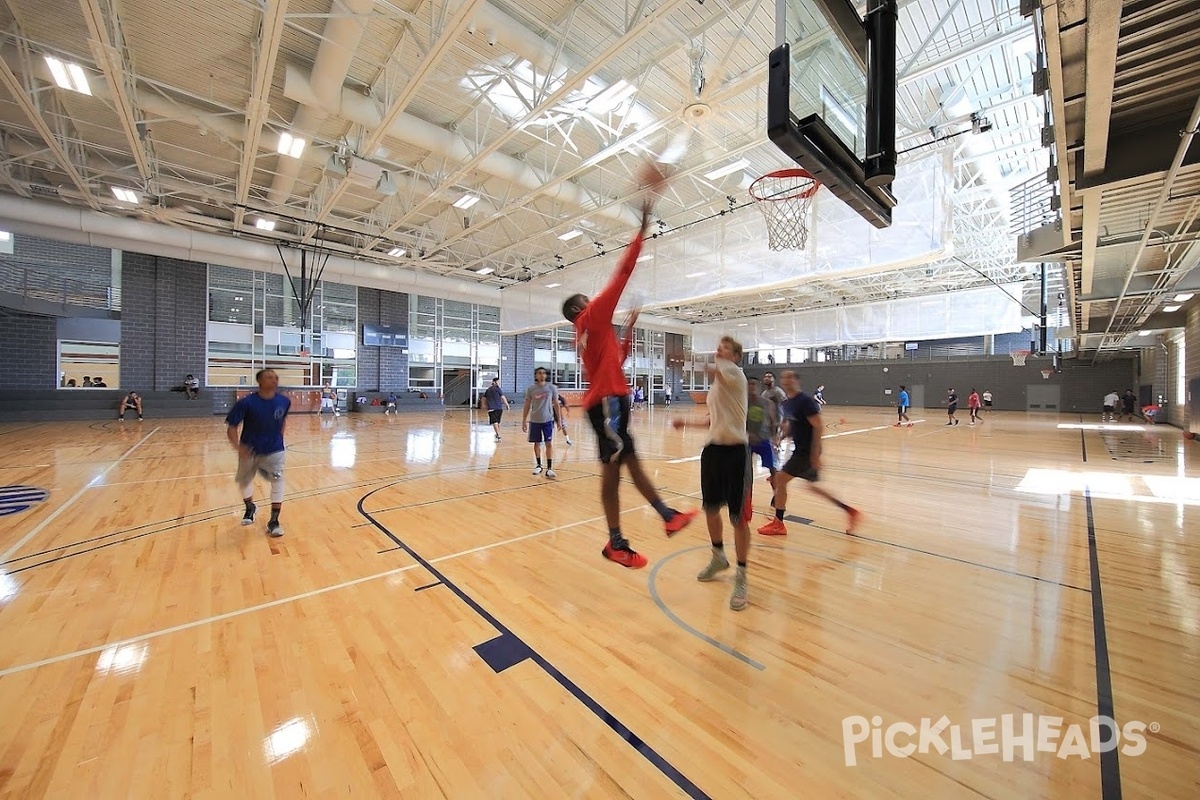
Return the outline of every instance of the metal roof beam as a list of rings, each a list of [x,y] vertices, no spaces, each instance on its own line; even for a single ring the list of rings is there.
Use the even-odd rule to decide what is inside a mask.
[[[269,98],[277,55],[284,30],[288,0],[267,0],[263,10],[254,60],[255,68],[245,123],[246,133],[243,143],[237,182],[235,217],[233,227],[234,232],[241,230],[245,211],[243,207],[249,199],[263,125],[268,118],[270,109]]]
[[[1122,3],[1118,0],[1087,0],[1086,65],[1086,92],[1083,171],[1086,176],[1102,172],[1106,166],[1112,101],[1114,89]]]

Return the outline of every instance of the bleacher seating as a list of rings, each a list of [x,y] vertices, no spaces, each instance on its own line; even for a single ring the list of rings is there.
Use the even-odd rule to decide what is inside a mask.
[[[25,421],[116,419],[119,403],[128,391],[119,389],[80,389],[76,390],[0,390],[0,413],[3,419]],[[147,420],[169,418],[208,417],[213,415],[212,396],[202,389],[198,398],[189,401],[184,393],[165,391],[139,392],[142,398],[144,415]],[[128,412],[126,419],[136,419],[136,413]]]

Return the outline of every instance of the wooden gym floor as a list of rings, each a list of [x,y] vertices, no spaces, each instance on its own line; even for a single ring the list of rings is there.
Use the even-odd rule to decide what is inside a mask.
[[[500,445],[472,413],[291,419],[283,539],[267,540],[261,524],[243,528],[221,419],[0,425],[0,484],[47,489],[48,499],[0,519],[0,796],[15,798],[283,798],[322,797],[503,798],[1116,798],[1196,798],[1200,787],[1200,450],[1169,427],[1081,431],[1078,417],[993,413],[982,426],[949,428],[932,408],[914,428],[894,429],[887,410],[830,408],[824,485],[867,513],[857,536],[843,534],[844,514],[793,483],[790,535],[784,540],[753,536],[748,610],[728,610],[729,573],[711,585],[694,581],[709,552],[702,519],[670,541],[631,485],[622,486],[625,532],[652,561],[646,570],[627,571],[599,557],[605,537],[592,437],[575,409],[571,449],[558,442],[555,483],[531,475],[530,451],[511,411]],[[853,743],[848,767],[843,720],[879,716],[882,727],[947,717],[972,749],[972,721],[1010,715],[1051,723],[1051,750],[1098,713],[1147,725],[1143,753],[1002,755],[923,751],[904,758]],[[639,414],[635,434],[654,481],[678,506],[695,507],[702,432],[669,429],[676,410]],[[30,490],[0,488],[1,511],[17,509]],[[766,520],[767,494],[756,480],[756,527]]]

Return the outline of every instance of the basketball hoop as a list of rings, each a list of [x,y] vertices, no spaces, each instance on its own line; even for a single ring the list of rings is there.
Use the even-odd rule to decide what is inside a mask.
[[[1043,379],[1048,380],[1054,372],[1050,369],[1042,369],[1041,371]]]
[[[1025,362],[1031,351],[1021,350],[1023,351],[1015,351],[1010,354],[1014,367],[1021,367],[1025,366]]]
[[[812,200],[820,186],[814,177],[804,169],[790,168],[769,173],[758,178],[750,186],[749,193],[763,213],[768,229],[768,243],[771,250],[803,250],[807,241],[807,219]]]

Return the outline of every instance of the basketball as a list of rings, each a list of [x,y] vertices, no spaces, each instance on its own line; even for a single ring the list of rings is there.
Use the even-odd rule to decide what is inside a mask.
[[[1192,431],[1187,431],[1183,433],[1184,439],[1190,441],[1195,439],[1195,435]]]
[[[845,417],[841,417],[839,420],[839,423],[842,424],[846,424],[847,421]]]
[[[653,162],[647,161],[642,168],[639,175],[639,185],[643,188],[648,189],[654,197],[660,196],[666,184],[666,176],[663,170]]]

